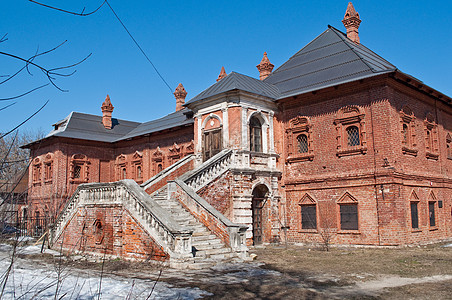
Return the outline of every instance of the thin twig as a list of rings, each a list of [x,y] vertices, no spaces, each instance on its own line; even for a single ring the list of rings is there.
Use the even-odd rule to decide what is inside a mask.
[[[88,13],[84,13],[85,9],[85,6],[83,9],[81,13],[70,11],[59,8],[45,4],[39,2],[34,0],[28,0],[31,2],[48,8],[62,12],[74,15],[81,16],[88,16],[95,13],[105,4],[106,0],[98,7],[94,10]]]

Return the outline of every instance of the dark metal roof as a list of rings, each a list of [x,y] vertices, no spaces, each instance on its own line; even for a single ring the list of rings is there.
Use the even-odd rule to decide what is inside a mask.
[[[285,63],[277,69],[268,77],[263,82],[274,85],[278,88],[281,94],[279,98],[289,97],[302,93],[373,76],[383,73],[395,71],[396,67],[373,52],[361,44],[357,44],[348,39],[346,35],[333,27],[329,26],[329,28],[294,55]]]
[[[159,119],[140,124],[140,125],[120,138],[116,139],[115,141],[123,140],[126,139],[142,135],[160,131],[171,128],[188,125],[194,123],[194,119],[191,117],[187,117],[187,113],[191,112],[189,109],[185,108],[183,109],[172,113],[166,116]]]
[[[220,94],[226,92],[234,90],[240,90],[245,91],[264,96],[275,99],[279,97],[279,92],[277,87],[254,78],[235,72],[231,72],[231,73],[196,96],[185,104],[190,104],[206,98]]]
[[[47,138],[52,136],[74,138],[78,139],[91,140],[105,142],[112,142],[128,133],[137,127],[140,123],[136,122],[121,120],[112,117],[112,129],[106,129],[103,125],[101,116],[87,114],[75,112],[73,112],[63,120],[56,123],[58,127],[51,131],[46,137]]]

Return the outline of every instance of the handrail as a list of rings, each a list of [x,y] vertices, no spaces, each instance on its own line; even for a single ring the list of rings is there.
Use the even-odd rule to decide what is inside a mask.
[[[181,180],[176,180],[168,183],[168,192],[170,193],[170,197],[176,197],[182,204],[197,220],[201,222],[214,233],[218,236],[228,245],[237,252],[246,257],[248,249],[246,248],[245,233],[249,226],[234,223],[227,218],[201,197],[189,186]],[[184,197],[185,195],[189,197]]]
[[[193,170],[186,173],[180,177],[178,179],[184,182],[196,191],[199,191],[203,187],[209,183],[214,179],[218,177],[228,170],[232,162],[232,156],[233,150],[229,149],[225,149],[220,152],[203,163],[199,166]]]
[[[158,182],[164,178],[165,177],[169,176],[173,172],[185,164],[191,162],[194,158],[194,156],[195,155],[191,154],[184,157],[176,162],[170,166],[152,177],[145,182],[140,185],[144,190],[146,190],[154,184]]]

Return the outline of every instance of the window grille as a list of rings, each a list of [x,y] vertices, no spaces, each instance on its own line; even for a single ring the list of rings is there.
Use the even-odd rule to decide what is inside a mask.
[[[81,166],[77,165],[75,166],[74,167],[74,174],[73,178],[80,178],[81,176]]]
[[[308,140],[306,135],[304,134],[302,134],[297,137],[298,151],[298,153],[307,153],[308,151]]]
[[[347,137],[347,142],[348,146],[359,146],[360,144],[359,131],[358,127],[354,126],[351,126],[346,129]]]

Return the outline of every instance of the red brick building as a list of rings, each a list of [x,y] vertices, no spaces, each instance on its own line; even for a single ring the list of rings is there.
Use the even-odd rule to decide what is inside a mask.
[[[113,255],[143,258],[152,251],[159,260],[196,258],[192,250],[210,252],[197,244],[195,224],[200,224],[233,252],[246,253],[245,245],[275,242],[321,242],[326,238],[336,244],[396,245],[440,240],[452,237],[452,137],[452,113],[451,98],[408,75],[360,43],[358,30],[361,20],[350,2],[343,20],[347,34],[331,26],[274,71],[266,53],[258,66],[260,79],[233,72],[227,75],[223,68],[216,83],[185,103],[186,92],[181,84],[175,89],[176,111],[160,119],[142,124],[112,118],[113,107],[108,96],[102,106],[102,117],[74,112],[56,124],[47,137],[26,146],[32,150],[30,173],[29,211],[39,215],[59,215],[53,234],[53,242],[93,252],[102,249]],[[193,219],[179,221],[185,210]],[[83,246],[77,240],[85,230]],[[140,238],[131,239],[133,229]],[[135,249],[129,245],[143,243]]]

